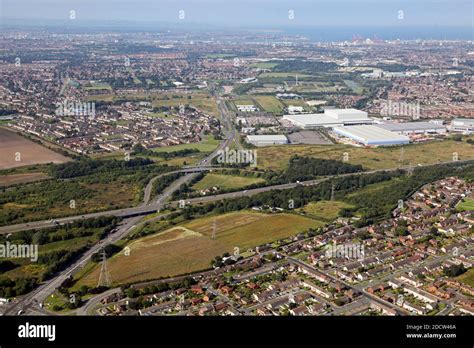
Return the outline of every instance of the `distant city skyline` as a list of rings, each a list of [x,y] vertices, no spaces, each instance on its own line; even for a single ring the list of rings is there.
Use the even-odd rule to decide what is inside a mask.
[[[170,24],[197,25],[225,28],[235,27],[248,28],[281,28],[329,26],[382,26],[387,27],[426,26],[437,27],[442,26],[473,27],[473,3],[468,0],[301,0],[155,0],[24,0],[3,0],[1,6],[1,20],[19,19],[48,21],[53,20],[70,20],[72,10],[74,13],[74,19],[79,26],[86,21],[122,21],[139,26],[146,23],[159,25]]]

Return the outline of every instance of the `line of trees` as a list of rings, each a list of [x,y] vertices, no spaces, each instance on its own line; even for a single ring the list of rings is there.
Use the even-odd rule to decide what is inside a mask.
[[[55,178],[61,179],[72,178],[89,175],[97,173],[101,173],[113,171],[117,169],[126,169],[146,166],[154,163],[152,160],[144,158],[135,158],[128,160],[95,160],[91,159],[83,160],[61,164],[52,167],[50,170],[51,175]]]

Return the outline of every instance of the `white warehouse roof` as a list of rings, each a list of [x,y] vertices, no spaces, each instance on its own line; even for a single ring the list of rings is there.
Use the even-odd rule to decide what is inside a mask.
[[[353,109],[326,109],[324,113],[296,115],[285,115],[283,119],[287,120],[300,127],[305,128],[328,127],[333,127],[354,124],[372,124],[373,120],[368,117],[366,112]]]
[[[284,135],[248,135],[247,137],[247,141],[251,143],[270,144],[277,143],[281,143],[285,144],[288,143],[288,138]]]
[[[349,138],[366,145],[392,145],[409,144],[409,137],[405,136],[383,129],[377,126],[371,125],[363,125],[361,126],[338,127],[334,128],[334,132],[338,134]]]
[[[376,126],[393,132],[412,131],[418,131],[441,130],[446,130],[446,126],[436,124],[431,122],[425,122],[416,122],[394,123],[383,123]]]
[[[326,109],[324,110],[324,114],[329,117],[342,121],[367,120],[368,116],[367,112],[366,112],[351,108],[347,109]]]
[[[469,118],[471,119],[465,118],[455,118],[457,119],[453,119],[452,122],[453,125],[462,126],[469,126],[473,127],[474,125],[474,118]]]

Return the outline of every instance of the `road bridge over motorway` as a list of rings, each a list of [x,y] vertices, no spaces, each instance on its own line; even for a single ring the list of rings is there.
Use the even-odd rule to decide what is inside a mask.
[[[48,220],[12,225],[0,227],[0,234],[14,233],[19,231],[52,227],[58,224],[64,224],[79,220],[106,216],[130,217],[146,215],[156,213],[163,208],[164,204],[175,190],[182,184],[191,179],[189,176],[194,174],[191,172],[186,172],[185,176],[172,183],[158,198],[147,205],[141,205],[137,207],[127,208],[86,214],[55,219],[54,221]],[[217,195],[194,198],[185,200],[185,204],[192,204],[207,203],[220,200],[236,198],[244,196],[249,196],[273,190],[282,190],[294,188],[298,186],[307,186],[316,185],[324,181],[334,178],[355,175],[365,175],[380,172],[386,172],[400,170],[406,170],[412,167],[399,167],[401,168],[384,169],[330,176],[319,179],[306,181],[299,183],[289,183],[227,193]],[[196,166],[198,167],[186,169],[200,171],[197,169],[202,169],[201,171],[212,169],[218,169],[221,167],[205,167]],[[465,164],[474,161],[470,160],[466,161],[448,162],[451,163]],[[171,206],[176,206],[179,201],[170,202]],[[440,163],[432,166],[442,165],[447,163]]]

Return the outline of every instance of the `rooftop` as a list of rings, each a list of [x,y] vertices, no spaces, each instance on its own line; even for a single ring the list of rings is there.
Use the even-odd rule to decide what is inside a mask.
[[[397,144],[402,143],[409,143],[409,138],[407,137],[373,125],[363,125],[359,126],[339,127],[334,128],[334,131],[339,134],[345,136],[363,143],[369,145]]]
[[[394,123],[389,123],[379,124],[375,126],[385,129],[389,131],[413,131],[417,130],[446,129],[446,127],[442,125],[438,125],[434,123],[430,122],[426,122],[420,121],[422,122],[416,122]]]
[[[298,125],[305,127],[313,127],[324,126],[328,127],[335,126],[341,126],[345,124],[358,123],[371,123],[374,121],[368,117],[366,112],[350,108],[351,109],[327,109],[322,113],[298,115],[285,115],[284,119],[288,120]]]
[[[287,137],[284,135],[248,135],[247,138],[250,141],[287,141]]]

